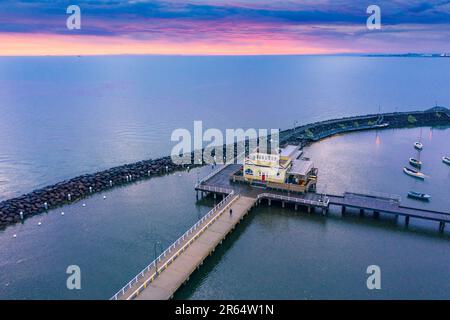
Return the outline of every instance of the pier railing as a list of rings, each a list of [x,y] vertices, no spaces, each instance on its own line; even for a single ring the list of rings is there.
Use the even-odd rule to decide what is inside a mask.
[[[134,291],[129,295],[128,299],[137,295],[150,283],[157,277],[159,270],[164,270],[169,264],[173,262],[178,255],[190,245],[191,245],[195,238],[213,223],[223,211],[229,207],[235,200],[239,198],[239,194],[235,195],[234,191],[230,190],[230,194],[226,197],[212,209],[195,224],[173,243],[153,261],[116,293],[110,300],[117,300],[123,296],[129,290],[141,280],[145,277],[147,273],[154,269],[154,273]],[[173,254],[161,266],[156,269],[157,264],[161,262],[168,254]],[[212,218],[205,226],[201,226],[208,218]],[[185,242],[188,238],[190,237],[189,241]],[[195,231],[196,235],[192,236]],[[217,215],[213,217],[214,213]]]
[[[206,181],[217,174],[223,170],[229,165],[232,163],[225,163],[224,165],[215,170],[214,170],[211,172],[206,176],[200,180],[199,181],[195,186],[196,188],[204,182]]]
[[[198,185],[195,187],[198,188],[204,191],[207,191],[216,193],[231,194],[233,191],[234,193],[233,189],[224,188],[220,187],[217,187],[205,185],[200,186]]]
[[[229,165],[234,163],[236,159],[238,159],[243,155],[245,155],[245,151],[243,152],[242,152],[230,161],[224,163],[224,165],[213,171],[208,174],[208,175],[201,179],[199,181],[195,186],[195,188],[196,188],[202,184],[204,182],[205,182],[223,170],[229,166]]]
[[[285,196],[276,194],[268,193],[262,193],[257,196],[258,200],[263,198],[267,198],[276,200],[285,201],[303,204],[321,207],[328,207],[329,203],[329,198],[325,196],[323,201],[312,200],[308,199],[304,199],[296,197]]]

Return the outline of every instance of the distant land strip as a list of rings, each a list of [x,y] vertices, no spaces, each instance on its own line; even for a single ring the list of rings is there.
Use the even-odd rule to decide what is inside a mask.
[[[173,163],[170,156],[152,159],[122,165],[94,173],[83,175],[35,190],[26,194],[0,202],[0,229],[15,223],[23,221],[26,217],[51,210],[69,203],[73,203],[94,194],[120,186],[127,185],[137,181],[178,171],[191,169],[203,165],[178,165]],[[394,128],[450,126],[450,110],[444,107],[436,107],[423,111],[399,112],[356,116],[323,121],[300,126],[280,132],[280,145],[287,144],[294,144],[304,146],[334,135],[363,130]],[[235,154],[237,153],[237,143],[234,144]],[[193,164],[194,154],[192,151],[191,158]]]

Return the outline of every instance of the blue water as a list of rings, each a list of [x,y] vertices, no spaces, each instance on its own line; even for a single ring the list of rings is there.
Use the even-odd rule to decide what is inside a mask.
[[[448,59],[336,57],[130,57],[0,58],[0,201],[63,179],[125,163],[169,154],[173,144],[169,137],[174,128],[192,128],[194,120],[203,120],[205,128],[290,128],[295,121],[302,123],[350,115],[386,111],[424,109],[435,104],[450,106],[450,63]],[[328,219],[300,214],[274,207],[261,207],[254,211],[178,294],[178,298],[275,298],[279,299],[346,298],[449,298],[449,234],[438,235],[436,224],[413,221],[406,231],[401,219],[397,221],[384,217],[378,221],[353,217],[340,218],[336,212]],[[154,242],[161,241],[165,248],[212,207],[213,200],[196,203],[193,185],[198,177],[208,174],[210,167],[154,179],[110,191],[90,198],[78,203],[34,217],[0,232],[0,298],[22,299],[26,298],[107,299],[154,258]],[[407,158],[414,155],[412,144],[420,133],[418,129],[358,133],[327,139],[306,150],[319,168],[319,188],[330,193],[346,188],[367,189],[397,193],[404,197],[407,190],[412,189],[432,193],[432,201],[425,205],[406,199],[401,201],[443,210],[450,207],[450,171],[439,159],[450,150],[450,131],[424,128],[424,172],[431,177],[421,184],[400,171]],[[367,290],[365,269],[368,264],[380,264],[383,274],[383,290],[376,292]],[[82,271],[82,291],[66,290],[66,267],[72,264],[79,265]]]
[[[260,206],[233,232],[204,265],[202,270],[191,277],[191,282],[176,294],[176,299],[415,299],[450,299],[450,234],[448,228],[444,236],[437,233],[438,223],[411,219],[412,223],[406,229],[404,219],[384,215],[378,220],[373,220],[371,212],[366,212],[367,217],[359,217],[359,210],[348,211],[349,216],[341,217],[340,208],[332,207],[330,218],[296,211],[292,208],[283,209],[278,206]],[[401,195],[403,205],[433,209],[450,212],[450,167],[441,162],[439,155],[450,147],[450,129],[427,131],[422,159],[424,163],[423,170],[429,177],[424,181],[419,181],[406,175],[401,171],[410,154],[415,152],[412,143],[419,132],[418,128],[354,133],[330,138],[305,148],[305,155],[311,158],[319,169],[318,191],[339,195],[344,190],[362,191],[371,190]],[[381,270],[381,290],[368,290],[366,268],[370,265],[378,265]],[[406,194],[410,189],[432,194],[430,204],[406,198]]]
[[[354,114],[377,113],[381,105],[381,111],[424,109],[436,103],[450,106],[450,63],[448,59],[345,57],[183,57],[128,56],[124,57],[0,57],[0,200],[15,196],[52,183],[81,174],[125,163],[169,154],[174,144],[170,141],[171,132],[177,128],[193,129],[193,120],[202,120],[205,128],[290,128],[294,122],[303,123]]]

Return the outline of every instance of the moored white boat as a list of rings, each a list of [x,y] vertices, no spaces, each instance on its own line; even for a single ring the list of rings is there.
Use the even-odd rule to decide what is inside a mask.
[[[423,145],[422,143],[417,141],[417,142],[414,143],[414,147],[418,150],[422,150],[423,149]]]
[[[443,162],[449,165],[450,165],[450,157],[444,156],[442,159]]]
[[[409,158],[409,163],[413,166],[419,168],[421,167],[422,163],[421,161],[414,158]]]
[[[425,178],[425,175],[422,173],[418,171],[411,169],[407,167],[404,167],[403,170],[405,173],[411,176],[416,178],[423,179]]]

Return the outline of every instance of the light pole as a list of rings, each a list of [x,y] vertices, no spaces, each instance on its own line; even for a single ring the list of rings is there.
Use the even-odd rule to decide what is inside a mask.
[[[158,245],[161,253],[162,251],[162,245],[160,241],[156,241],[154,245],[155,264],[155,267],[156,271],[155,272],[157,276],[158,274],[158,262],[157,257],[158,259],[157,253],[157,249]]]

